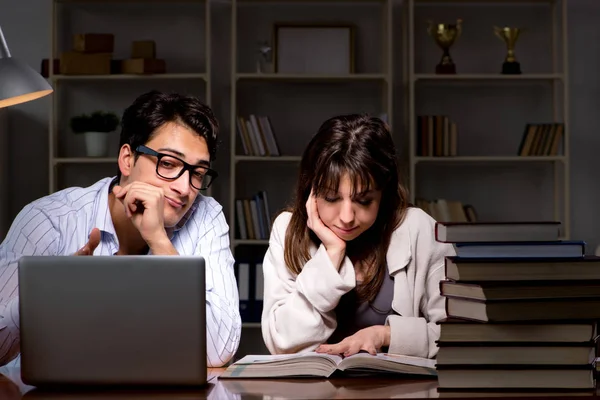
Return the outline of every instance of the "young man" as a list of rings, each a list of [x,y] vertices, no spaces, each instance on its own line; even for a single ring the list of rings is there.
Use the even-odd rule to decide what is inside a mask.
[[[17,273],[18,259],[24,255],[193,255],[204,256],[206,263],[207,352],[209,366],[222,366],[230,359],[238,348],[241,330],[238,293],[233,270],[234,261],[229,247],[228,227],[220,205],[213,199],[200,194],[201,190],[208,188],[218,174],[209,167],[217,152],[218,122],[210,109],[195,98],[153,91],[139,96],[123,114],[117,177],[103,179],[87,188],[74,187],[62,190],[28,204],[16,217],[0,249],[0,365],[4,365],[19,354],[18,280]]]

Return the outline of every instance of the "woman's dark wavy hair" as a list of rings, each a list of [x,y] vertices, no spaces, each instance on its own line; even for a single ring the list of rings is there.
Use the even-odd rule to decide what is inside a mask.
[[[346,172],[353,185],[353,195],[358,189],[362,191],[371,189],[382,190],[382,195],[378,216],[373,226],[357,238],[347,244],[346,253],[354,263],[364,262],[368,267],[364,280],[357,288],[359,299],[371,301],[375,298],[386,275],[386,256],[392,234],[404,217],[408,205],[408,192],[400,180],[395,146],[388,126],[381,119],[361,114],[351,114],[332,118],[324,122],[303,153],[294,201],[289,210],[292,214],[291,220],[286,232],[284,258],[288,269],[295,274],[299,274],[304,265],[310,258],[309,248],[311,243],[320,246],[320,240],[307,226],[306,203],[312,189],[316,197],[321,197],[331,190],[337,192],[341,178]]]
[[[211,162],[215,160],[218,147],[218,140],[219,124],[211,108],[193,96],[171,93],[165,93],[153,90],[139,96],[134,101],[124,112],[121,121],[121,128],[119,149],[126,144],[130,145],[133,153],[139,145],[143,145],[150,141],[158,128],[169,122],[176,122],[184,125],[206,140]],[[120,169],[117,174],[119,180],[121,176]],[[140,154],[135,153],[136,161]]]

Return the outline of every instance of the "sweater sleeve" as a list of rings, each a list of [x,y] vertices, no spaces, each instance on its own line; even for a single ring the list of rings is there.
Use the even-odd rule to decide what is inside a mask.
[[[428,293],[424,306],[424,315],[419,317],[392,315],[388,316],[385,324],[390,326],[391,334],[389,352],[393,354],[400,354],[428,358],[434,358],[437,354],[438,348],[436,342],[439,339],[440,327],[435,323],[444,318],[446,314],[444,298],[439,293],[439,280],[443,277],[444,271],[444,267],[442,266],[435,269],[427,280],[427,286],[426,290]]]
[[[414,283],[423,286],[412,290],[413,295],[417,293],[423,294],[415,299],[418,303],[418,315],[410,316],[390,315],[386,320],[386,325],[390,326],[391,333],[389,351],[390,353],[429,358],[434,358],[437,354],[438,348],[436,342],[439,338],[440,332],[440,326],[436,323],[446,317],[445,298],[440,294],[439,282],[445,278],[445,257],[455,255],[455,250],[451,244],[437,242],[435,239],[434,230],[435,221],[427,215],[420,219],[418,232],[414,232],[415,236],[413,252],[413,259],[416,279]]]

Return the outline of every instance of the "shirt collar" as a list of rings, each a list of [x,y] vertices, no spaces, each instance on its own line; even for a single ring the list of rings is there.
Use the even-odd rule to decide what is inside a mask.
[[[101,232],[110,234],[116,237],[116,232],[112,221],[112,217],[110,212],[108,198],[109,193],[118,181],[116,176],[110,179],[107,179],[105,183],[100,190],[96,198],[94,222],[93,226],[98,228]]]
[[[412,259],[411,244],[411,238],[410,231],[408,227],[408,224],[403,222],[400,226],[396,228],[392,235],[387,253],[386,260],[390,274],[393,274],[407,266]]]
[[[174,231],[177,231],[183,228],[187,222],[198,208],[200,203],[203,197],[199,192],[190,208],[177,224],[174,229]]]

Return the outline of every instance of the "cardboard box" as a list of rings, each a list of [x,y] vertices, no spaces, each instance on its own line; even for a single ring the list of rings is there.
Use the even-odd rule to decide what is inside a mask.
[[[73,50],[78,52],[91,53],[112,53],[114,50],[114,34],[107,34],[87,33],[85,34],[74,34]]]
[[[74,37],[73,49],[78,52],[91,53],[112,53],[114,50],[114,34],[105,34],[87,33],[85,34],[75,34]]]
[[[129,59],[123,60],[122,67],[122,72],[125,74],[158,74],[166,72],[166,64],[165,60],[159,59],[145,59],[140,58],[136,59]]]
[[[156,59],[156,45],[154,41],[150,40],[145,40],[143,41],[133,41],[131,49],[131,58],[134,59],[140,58],[145,59]]]
[[[70,75],[101,75],[110,74],[111,70],[111,65],[112,53],[91,53],[69,52],[63,52],[60,56],[60,68],[61,74]]]

